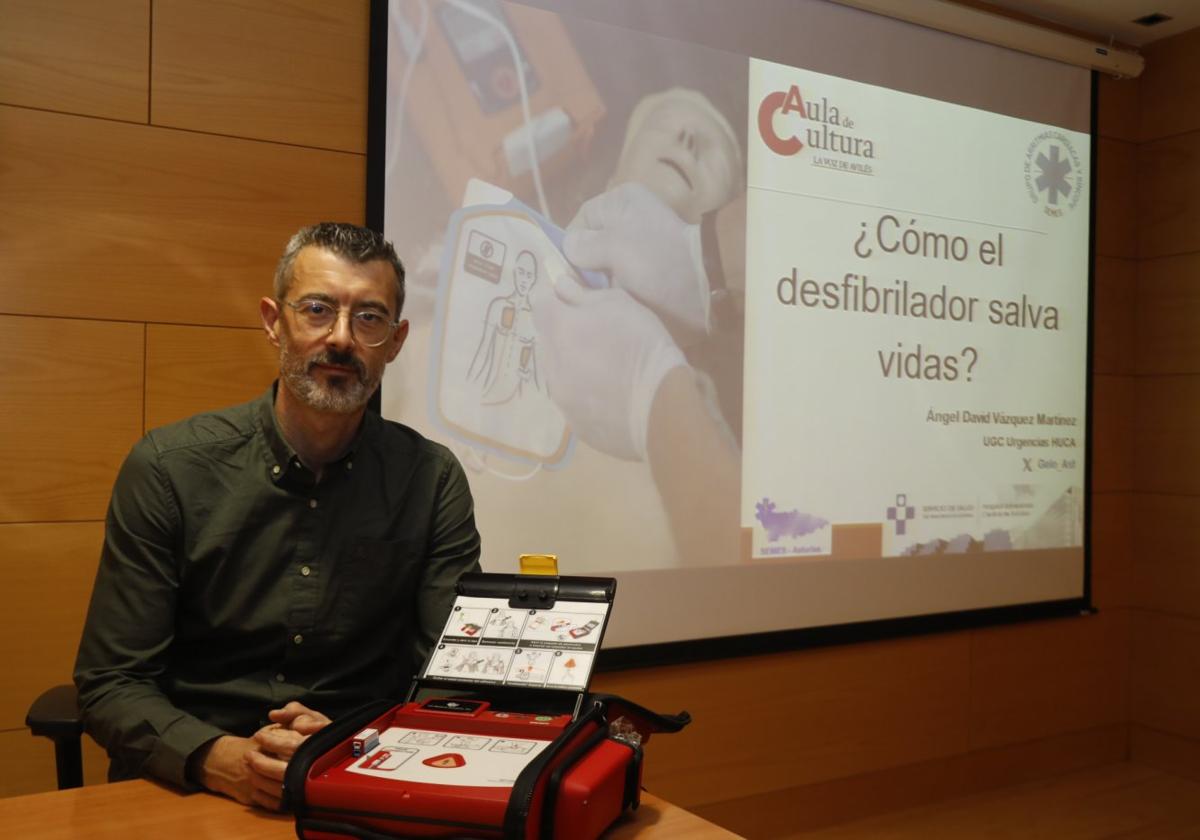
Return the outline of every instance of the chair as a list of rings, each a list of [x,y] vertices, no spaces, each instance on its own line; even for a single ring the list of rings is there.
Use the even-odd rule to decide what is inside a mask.
[[[76,689],[73,683],[55,686],[43,692],[29,707],[25,722],[34,736],[44,736],[54,741],[57,784],[59,790],[81,787],[83,783],[82,756],[81,747],[83,730]]]

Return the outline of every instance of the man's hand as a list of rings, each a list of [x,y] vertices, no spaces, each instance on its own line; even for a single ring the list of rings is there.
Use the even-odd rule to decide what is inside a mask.
[[[267,715],[273,722],[257,731],[252,740],[258,751],[248,751],[244,758],[250,773],[249,782],[253,789],[253,803],[272,810],[282,810],[282,788],[288,762],[302,743],[311,735],[330,723],[330,719],[322,713],[310,709],[293,700],[282,709],[272,710]]]
[[[295,700],[278,710],[271,710],[268,715],[269,719],[274,723],[287,730],[293,730],[305,736],[313,734],[331,722],[329,718],[321,713],[310,709]]]
[[[278,789],[273,796],[263,792],[264,785],[255,779],[256,773],[250,762],[250,755],[261,756],[259,745],[254,740],[230,735],[225,735],[216,739],[204,748],[206,752],[201,760],[197,780],[207,789],[227,796],[243,804],[254,805],[272,810],[278,810],[280,799]]]
[[[282,797],[284,776],[287,768],[287,760],[274,757],[260,751],[247,751],[244,757],[249,776],[248,780],[252,790],[252,803],[268,810],[277,811],[282,810]],[[260,734],[270,727],[266,727],[253,737],[257,743]],[[304,738],[297,735],[301,742]]]
[[[288,761],[307,737],[330,723],[329,717],[293,701],[281,709],[270,711],[268,716],[273,722],[259,730],[251,739],[223,735],[203,748],[207,751],[201,760],[198,781],[206,788],[242,803],[276,811],[282,808],[282,785]]]

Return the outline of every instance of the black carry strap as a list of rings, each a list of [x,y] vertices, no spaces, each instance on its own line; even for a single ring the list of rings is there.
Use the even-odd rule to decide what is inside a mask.
[[[553,840],[554,815],[560,784],[567,772],[602,741],[609,737],[609,723],[623,717],[639,732],[644,743],[653,733],[676,733],[691,723],[691,716],[685,710],[673,715],[662,715],[617,695],[607,694],[592,694],[587,697],[586,709],[560,740],[565,746],[580,726],[595,721],[601,727],[572,750],[547,780],[539,831],[542,840]],[[536,781],[555,755],[563,751],[561,747],[555,751],[547,750],[519,776],[505,817],[504,836],[513,839],[523,837]],[[634,751],[627,771],[623,801],[625,807],[636,808],[640,803],[640,789],[638,783],[643,755],[642,747],[626,744]],[[518,787],[522,795],[518,797]]]
[[[358,732],[368,723],[378,718],[397,704],[391,700],[379,700],[367,703],[332,722],[306,739],[289,760],[284,779],[283,792],[283,809],[296,814],[298,819],[306,814],[308,810],[305,798],[305,784],[309,769],[316,760],[347,738]]]
[[[559,792],[564,776],[600,743],[608,738],[607,728],[602,726],[586,738],[562,760],[549,777],[543,800],[540,824],[540,838],[552,838]]]
[[[578,732],[590,725],[599,726],[598,732],[604,733],[606,724],[603,718],[603,709],[597,703],[585,709],[574,722],[568,725],[564,732],[521,771],[514,784],[503,822],[503,834],[505,838],[520,838],[525,836],[529,813],[538,781],[547,766],[565,750]]]
[[[604,716],[607,721],[611,722],[623,717],[627,719],[642,736],[645,742],[652,734],[659,733],[669,734],[679,732],[691,722],[691,715],[686,711],[681,711],[675,714],[660,714],[620,696],[611,694],[591,694],[589,700],[604,707]]]

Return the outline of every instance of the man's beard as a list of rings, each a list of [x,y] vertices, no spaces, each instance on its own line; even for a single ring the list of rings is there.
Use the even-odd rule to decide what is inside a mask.
[[[306,405],[316,410],[340,414],[351,414],[363,408],[379,385],[381,374],[368,371],[366,365],[352,354],[326,350],[306,359],[293,354],[290,349],[290,342],[285,338],[280,343],[280,374],[289,390]],[[313,368],[320,364],[328,364],[353,368],[353,373],[347,372],[330,380],[328,384],[323,384],[312,373]]]

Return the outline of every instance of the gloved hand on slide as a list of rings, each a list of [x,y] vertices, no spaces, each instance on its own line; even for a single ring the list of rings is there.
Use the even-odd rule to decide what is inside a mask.
[[[628,460],[644,460],[650,411],[660,383],[670,370],[688,363],[657,316],[621,289],[587,290],[571,276],[561,276],[551,288],[535,291],[534,320],[538,332],[540,356],[545,365],[549,393],[579,438],[597,450]]]
[[[627,291],[661,317],[681,344],[687,346],[703,338],[709,330],[709,283],[704,271],[699,226],[686,223],[656,195],[642,184],[628,181],[585,202],[567,229],[563,245],[564,254],[579,268],[608,271],[615,286]]]

